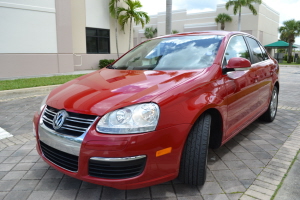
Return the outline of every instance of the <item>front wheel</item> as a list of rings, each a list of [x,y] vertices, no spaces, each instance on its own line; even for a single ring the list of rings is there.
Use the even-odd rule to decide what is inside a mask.
[[[275,86],[274,86],[271,98],[268,109],[260,118],[262,120],[268,122],[272,122],[275,118],[277,112],[278,100],[278,88]]]
[[[206,178],[207,156],[209,143],[209,139],[211,122],[211,116],[208,114],[203,114],[196,122],[192,128],[188,136],[183,152],[180,165],[179,177],[178,175],[179,180],[186,184],[194,185],[198,186],[199,185],[204,185]]]

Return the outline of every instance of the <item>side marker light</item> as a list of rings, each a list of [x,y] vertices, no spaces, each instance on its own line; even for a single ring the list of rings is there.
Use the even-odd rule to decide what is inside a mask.
[[[156,157],[158,157],[166,154],[171,153],[172,149],[172,147],[168,147],[168,148],[163,149],[156,152]]]

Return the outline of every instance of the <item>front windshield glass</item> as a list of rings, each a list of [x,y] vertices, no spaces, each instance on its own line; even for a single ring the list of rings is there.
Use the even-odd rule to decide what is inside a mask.
[[[150,40],[138,46],[123,57],[112,66],[113,68],[123,70],[187,70],[204,68],[208,67],[212,64],[214,60],[222,40],[224,36],[214,35],[201,35],[199,36],[181,36],[175,37]]]

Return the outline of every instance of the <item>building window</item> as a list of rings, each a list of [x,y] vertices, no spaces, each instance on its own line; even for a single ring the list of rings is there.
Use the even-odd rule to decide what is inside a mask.
[[[108,29],[87,28],[86,28],[86,37],[87,53],[102,54],[109,54],[110,52],[110,30]]]

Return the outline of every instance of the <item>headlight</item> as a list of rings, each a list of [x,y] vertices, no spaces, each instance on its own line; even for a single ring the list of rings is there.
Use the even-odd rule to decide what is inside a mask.
[[[40,108],[40,112],[43,110],[46,105],[46,101],[49,95],[49,93],[43,100],[41,103]]]
[[[102,133],[119,134],[123,134],[140,133],[147,132],[155,130],[158,122],[159,116],[159,108],[157,104],[153,103],[142,103],[144,104],[139,104],[127,107],[110,112],[103,116],[98,123],[96,129],[97,131]]]

